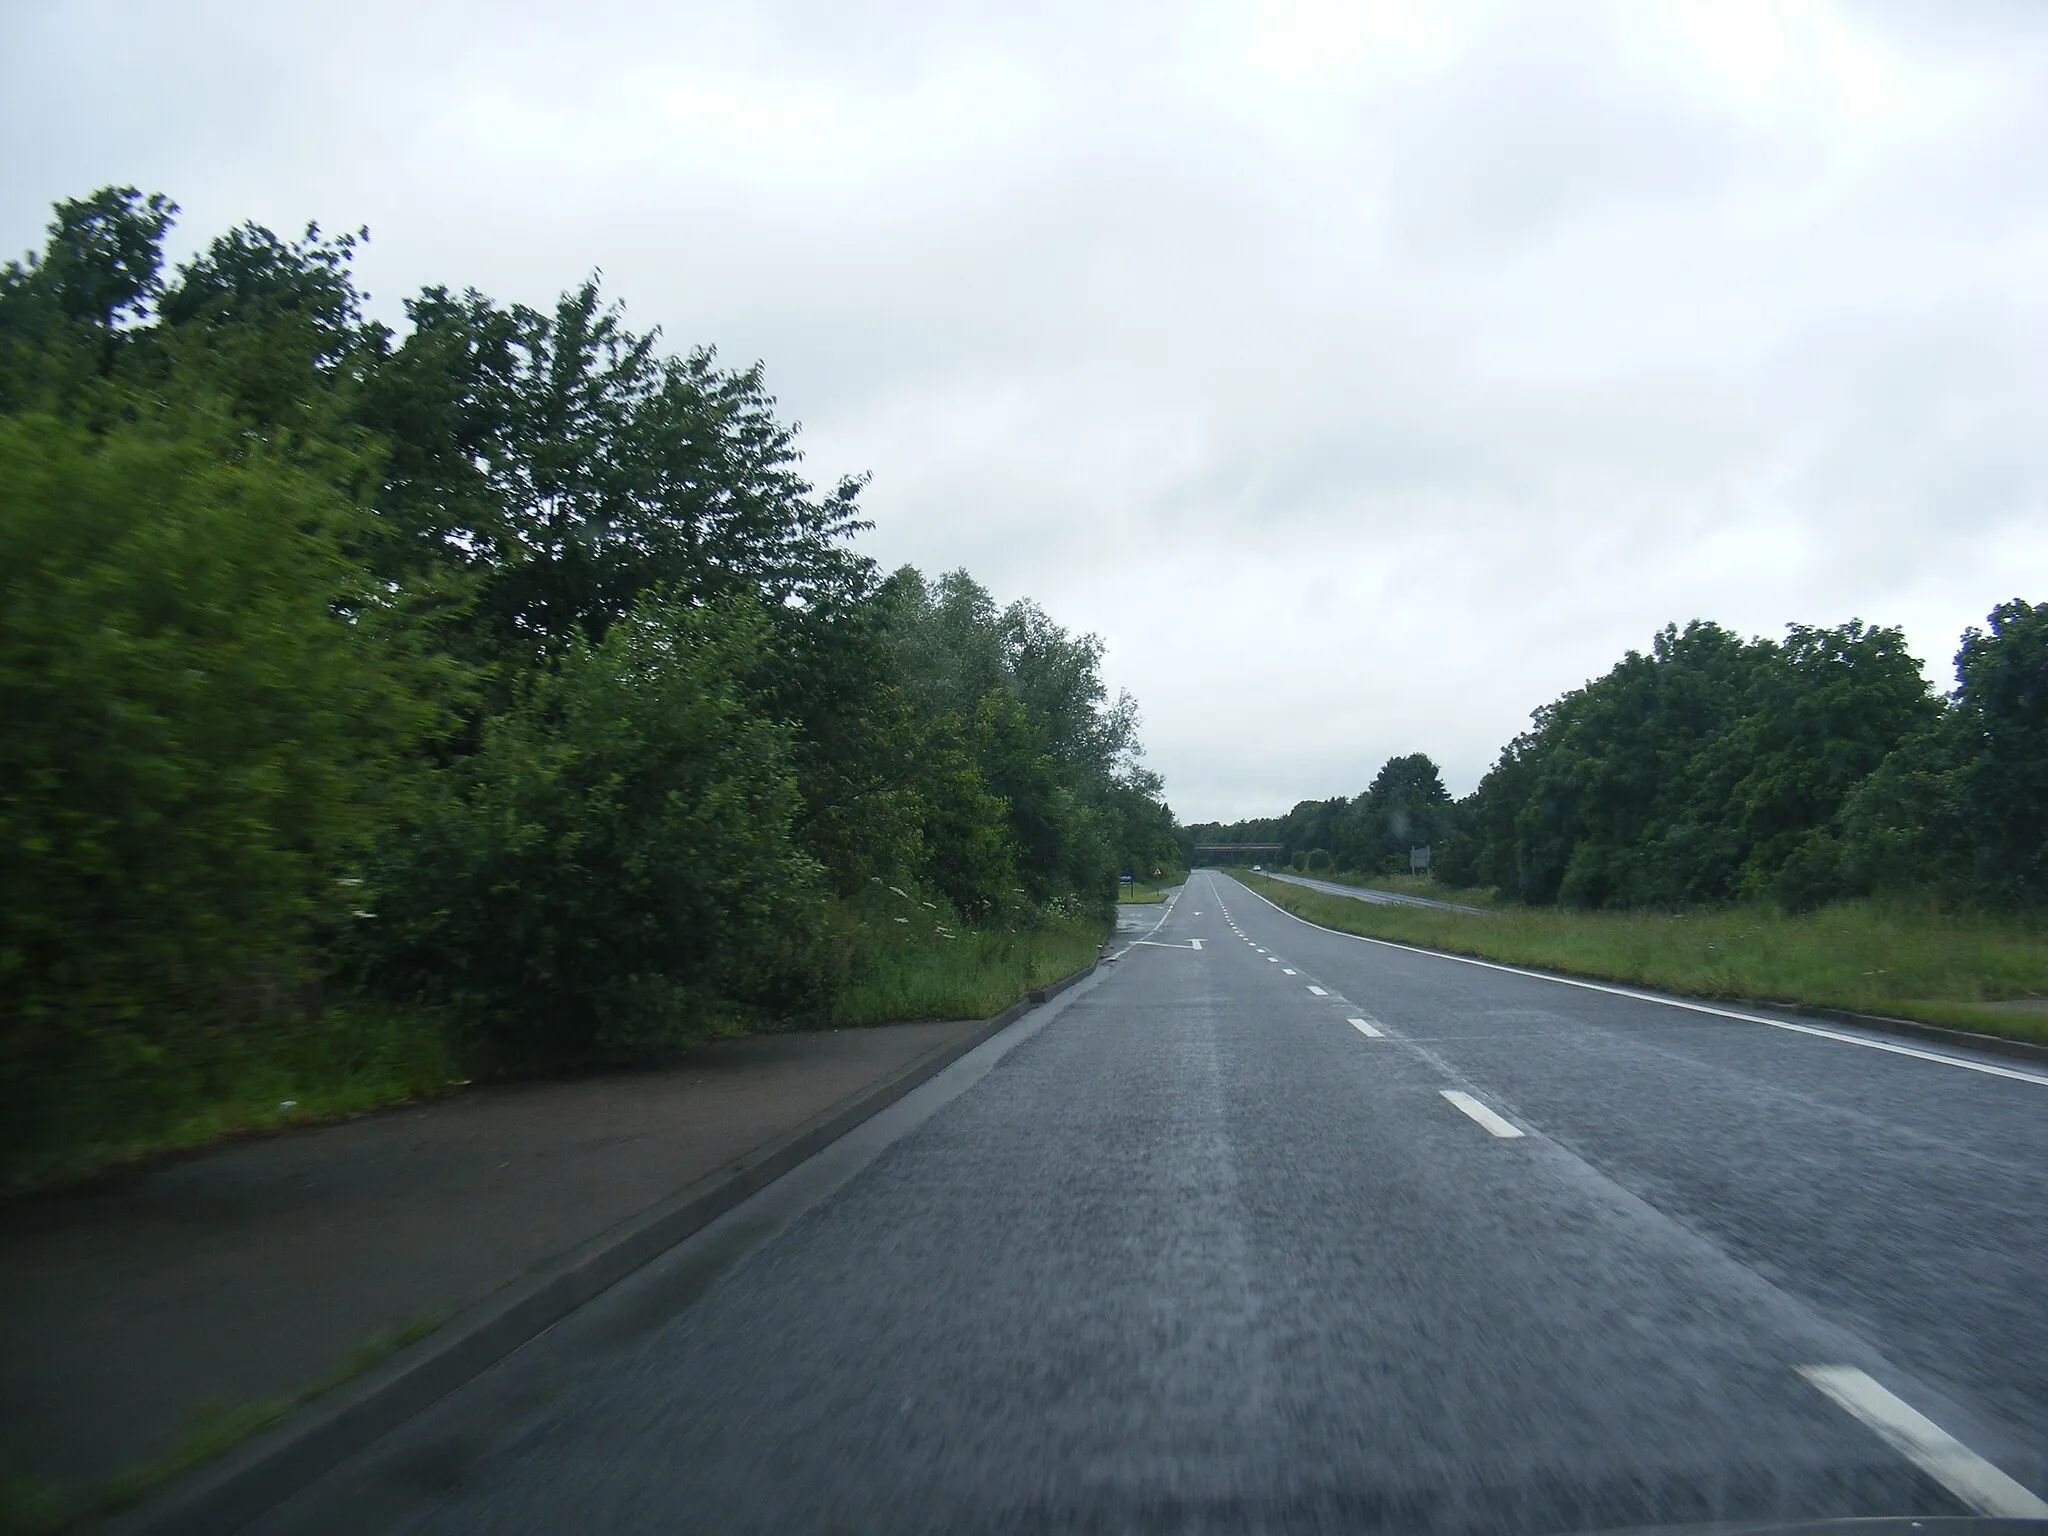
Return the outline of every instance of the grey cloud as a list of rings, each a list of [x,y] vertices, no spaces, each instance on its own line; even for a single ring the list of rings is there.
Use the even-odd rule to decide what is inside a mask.
[[[19,150],[0,174],[0,250],[34,243],[49,200],[113,180],[161,187],[185,203],[188,240],[242,218],[374,227],[363,269],[385,313],[423,281],[472,283],[503,298],[539,301],[598,266],[637,324],[767,364],[821,478],[871,468],[876,556],[974,568],[1002,596],[1035,595],[1066,623],[1105,635],[1113,677],[1142,700],[1153,760],[1183,816],[1240,815],[1361,786],[1389,752],[1430,750],[1463,789],[1536,705],[1598,672],[1664,622],[1700,616],[1771,634],[1789,619],[1901,621],[1941,682],[1960,627],[2010,595],[2048,596],[2040,443],[2048,440],[2048,305],[2038,296],[2048,205],[2037,177],[2048,124],[2048,22],[2035,6],[1797,5],[1764,9],[1520,8],[802,5],[383,6],[250,28],[239,7],[17,6],[0,23],[0,127]],[[1686,35],[1722,16],[1766,32]]]

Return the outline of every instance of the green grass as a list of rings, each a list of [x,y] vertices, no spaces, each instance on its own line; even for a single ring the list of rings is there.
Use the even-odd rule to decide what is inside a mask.
[[[0,1199],[63,1185],[142,1158],[206,1146],[229,1138],[322,1122],[443,1091],[458,1077],[457,1064],[438,1021],[351,999],[313,1017],[245,1030],[220,1030],[182,1056],[170,1048],[132,1061],[81,1063],[76,1070],[19,1086],[0,1158]]]
[[[182,1057],[167,1049],[118,1063],[86,1062],[65,1073],[18,1079],[0,1106],[0,1199],[18,1198],[231,1139],[311,1126],[445,1092],[467,1080],[471,1065],[450,1045],[451,1031],[434,1018],[352,998],[312,1017],[249,1030],[218,1029],[184,1045]],[[969,928],[939,903],[880,885],[874,894],[835,906],[833,941],[847,962],[840,984],[818,1011],[793,1019],[736,1011],[711,1021],[712,1036],[739,1035],[812,1023],[847,1025],[993,1015],[1035,988],[1076,972],[1095,957],[1108,923],[1091,912],[1057,910],[995,930]],[[0,1510],[10,1497],[0,1478]]]
[[[304,1390],[286,1398],[239,1403],[203,1402],[191,1410],[184,1433],[171,1449],[123,1472],[95,1495],[83,1499],[59,1489],[20,1478],[0,1479],[0,1536],[44,1536],[88,1517],[108,1515],[143,1501],[180,1476],[278,1424],[290,1414],[431,1334],[449,1315],[438,1309],[422,1313],[396,1328],[373,1336],[355,1349],[341,1366]]]
[[[1795,918],[1770,909],[1726,908],[1676,914],[1580,912],[1553,908],[1502,907],[1483,916],[1357,901],[1235,870],[1233,874],[1284,909],[1326,927],[1418,946],[1704,998],[1784,1003],[1894,1016],[2016,1038],[2048,1041],[2048,1009],[2025,1006],[2028,1000],[2048,999],[2048,935],[2042,920],[1944,912],[1930,905],[1846,902]]]
[[[895,935],[872,933],[856,960],[853,978],[837,999],[832,1016],[835,1024],[856,1025],[931,1019],[988,1018],[1032,991],[1077,972],[1096,958],[1106,931],[1100,922],[1079,918],[1053,918],[1043,926],[1012,933],[956,928],[950,937],[929,930]]]

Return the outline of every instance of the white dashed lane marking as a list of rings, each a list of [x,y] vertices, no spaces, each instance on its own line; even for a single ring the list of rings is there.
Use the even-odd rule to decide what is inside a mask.
[[[1439,1091],[1443,1097],[1497,1138],[1507,1139],[1523,1137],[1525,1133],[1471,1095],[1458,1090],[1446,1089]]]
[[[1364,1036],[1375,1039],[1384,1038],[1382,1031],[1374,1024],[1365,1018],[1353,1017],[1346,1021]]]
[[[2037,1519],[2048,1518],[2048,1503],[1961,1443],[1859,1369],[1845,1366],[1806,1366],[1800,1372],[1810,1383],[1879,1435],[1885,1442],[1979,1513],[1989,1516]]]
[[[1306,989],[1312,994],[1321,997],[1325,997],[1329,995],[1325,989],[1317,985],[1310,984]]]

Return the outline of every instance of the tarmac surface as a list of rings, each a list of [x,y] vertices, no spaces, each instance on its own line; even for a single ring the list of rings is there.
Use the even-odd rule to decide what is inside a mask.
[[[768,1036],[708,1045],[681,1067],[475,1090],[449,1099],[215,1149],[0,1211],[0,1446],[8,1475],[81,1491],[171,1449],[210,1410],[294,1397],[339,1369],[376,1337],[414,1322],[437,1322],[975,1028],[951,1022]]]
[[[1281,871],[1260,871],[1265,877],[1298,885],[1324,893],[1348,897],[1371,904],[1412,906],[1482,915],[1489,909],[1396,892],[1320,879]]]
[[[1641,998],[1335,935],[1293,919],[1225,877],[1198,871],[1154,931],[1125,933],[1121,958],[764,1194],[753,1232],[695,1279],[627,1282],[260,1521],[263,1531],[1416,1531],[1532,1533],[1732,1519],[2048,1512],[2048,1226],[2048,1073],[1833,1029],[1714,1017]]]

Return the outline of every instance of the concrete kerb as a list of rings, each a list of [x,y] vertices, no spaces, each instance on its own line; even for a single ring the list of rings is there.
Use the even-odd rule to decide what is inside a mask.
[[[1754,999],[1693,998],[1717,1006],[1740,1006],[1796,1017],[1813,1018],[1864,1029],[1871,1032],[1919,1039],[1935,1044],[2033,1062],[2048,1063],[2048,1046],[2040,1043],[1847,1010]],[[1328,927],[1281,907],[1248,886],[1236,881],[1243,889],[1285,915],[1326,932],[1426,954],[1436,954],[1455,959],[1478,958],[1404,941],[1383,940]],[[1577,976],[1519,963],[1515,969],[1564,981],[1608,980],[1604,978]],[[1616,980],[1608,984],[1652,994],[1658,989]],[[1685,994],[1671,993],[1672,997],[1684,999]]]
[[[120,1536],[213,1536],[242,1526],[460,1386],[908,1093],[1045,1002],[1094,973],[1098,961],[1068,977],[1027,994],[1025,998],[887,1079],[478,1302],[408,1349],[310,1404],[280,1425],[192,1472],[134,1510],[100,1521],[93,1528]]]

